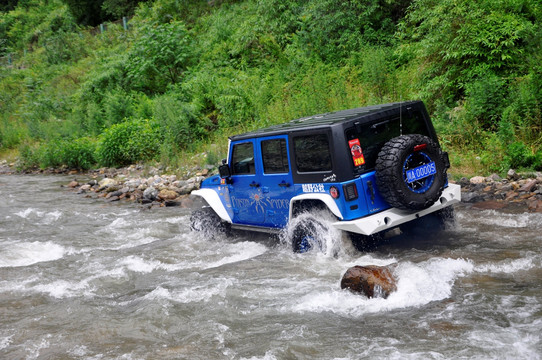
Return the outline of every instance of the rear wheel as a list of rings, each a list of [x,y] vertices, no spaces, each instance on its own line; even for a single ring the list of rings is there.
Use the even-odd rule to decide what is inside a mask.
[[[327,227],[315,217],[309,217],[296,223],[292,232],[292,243],[293,251],[299,253],[303,253],[308,251],[315,247],[322,248],[322,244],[320,242],[321,236],[328,231]]]

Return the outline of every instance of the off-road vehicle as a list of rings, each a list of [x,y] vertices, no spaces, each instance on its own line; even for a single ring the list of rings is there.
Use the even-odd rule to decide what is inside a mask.
[[[220,174],[203,180],[200,189],[191,193],[205,199],[207,208],[193,214],[193,228],[197,230],[212,227],[224,227],[254,231],[277,232],[291,224],[296,216],[313,209],[324,209],[331,213],[335,220],[331,225],[340,230],[363,237],[369,237],[414,221],[429,214],[441,216],[451,205],[460,201],[460,185],[448,184],[447,173],[449,166],[448,154],[441,150],[435,131],[424,105],[420,100],[358,108],[305,117],[282,124],[230,137],[228,155],[219,168]],[[294,250],[302,251],[311,246],[307,241],[318,229],[317,218],[313,224],[300,230],[291,231]]]

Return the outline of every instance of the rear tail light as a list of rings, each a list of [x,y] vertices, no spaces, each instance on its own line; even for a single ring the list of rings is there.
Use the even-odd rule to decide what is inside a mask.
[[[357,199],[358,197],[358,191],[356,186],[355,183],[349,183],[351,184],[343,185],[343,191],[345,195],[345,197],[347,201],[351,201]]]
[[[338,188],[334,186],[331,186],[329,190],[330,194],[331,195],[333,199],[338,199],[340,195]]]

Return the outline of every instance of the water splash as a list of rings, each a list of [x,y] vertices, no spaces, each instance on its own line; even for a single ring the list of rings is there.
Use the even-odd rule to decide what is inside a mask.
[[[22,267],[31,265],[42,262],[58,260],[64,256],[67,250],[62,246],[50,241],[44,242],[33,241],[35,242],[22,242],[18,243],[8,242],[2,242],[0,245],[0,268],[5,267]]]

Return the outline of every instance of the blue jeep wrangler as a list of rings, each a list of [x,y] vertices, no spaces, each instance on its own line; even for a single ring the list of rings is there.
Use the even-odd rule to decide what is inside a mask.
[[[460,186],[447,182],[448,155],[440,149],[435,131],[424,105],[420,100],[359,108],[311,116],[247,133],[230,137],[228,156],[219,169],[220,174],[203,180],[200,189],[191,193],[205,199],[207,206],[192,215],[192,229],[199,230],[214,228],[228,228],[269,232],[278,232],[293,223],[293,219],[303,213],[315,209],[324,209],[331,213],[334,219],[331,226],[358,237],[372,237],[430,214],[440,216],[449,212],[451,205],[460,201]],[[294,251],[305,251],[311,246],[308,240],[318,231],[318,225],[305,226],[302,230],[289,231]]]

